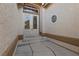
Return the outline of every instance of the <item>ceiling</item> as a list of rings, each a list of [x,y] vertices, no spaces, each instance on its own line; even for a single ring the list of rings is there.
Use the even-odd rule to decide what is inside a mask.
[[[22,7],[27,7],[28,6],[33,8],[37,8],[37,9],[41,7],[47,8],[49,4],[50,6],[50,3],[49,3],[17,3],[17,5],[19,8]]]
[[[26,10],[34,11],[35,13],[39,13],[38,12],[40,8],[40,7],[47,8],[49,4],[47,3],[42,3],[44,4],[40,3],[17,3],[18,10],[19,8],[23,8],[24,13],[25,12],[30,12]]]
[[[39,8],[41,7],[42,3],[17,3],[18,8],[25,7],[29,6],[29,7],[38,9]]]

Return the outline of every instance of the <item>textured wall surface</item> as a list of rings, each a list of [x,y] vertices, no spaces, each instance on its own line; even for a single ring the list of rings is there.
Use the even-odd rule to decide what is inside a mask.
[[[44,18],[45,20],[45,10],[42,6],[40,9],[40,32],[44,32],[45,31],[44,28],[45,30],[45,25],[43,24],[45,24],[44,20],[45,22]]]
[[[15,39],[17,35],[22,34],[23,26],[22,27],[23,22],[22,24],[22,18],[17,8],[16,4],[0,4],[0,55],[9,47],[7,46],[11,46],[10,45]]]
[[[70,4],[64,3],[66,4],[62,3],[64,4],[52,4],[46,9],[41,10],[45,13],[42,14],[44,15],[41,20],[43,21],[42,30],[45,30],[43,32],[57,35],[65,36],[70,37],[79,38],[79,4],[73,4],[75,3]],[[57,21],[54,23],[51,22],[51,19],[52,15],[57,15]]]

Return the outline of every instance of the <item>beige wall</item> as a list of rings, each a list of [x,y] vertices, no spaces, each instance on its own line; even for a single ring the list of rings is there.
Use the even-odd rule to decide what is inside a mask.
[[[40,32],[43,32],[44,34],[45,30],[45,10],[42,6],[40,9]]]
[[[51,6],[46,9],[42,9],[43,13],[44,11],[43,15],[44,15],[41,20],[42,21],[43,21],[42,25],[43,24],[42,26],[44,26],[40,29],[45,30],[41,32],[43,32],[57,35],[66,36],[70,37],[79,38],[79,4],[68,4],[64,3],[66,4],[62,3],[64,4],[55,4],[49,5]],[[57,19],[56,23],[52,23],[51,20],[52,15],[57,15]]]
[[[13,41],[16,37],[18,35],[22,34],[23,26],[22,27],[23,21],[22,23],[22,18],[17,8],[16,4],[0,4],[0,55],[4,52]]]
[[[20,26],[18,26],[20,29],[19,28],[20,32],[18,33],[23,34],[24,28],[24,22],[25,24],[23,17],[23,8],[22,7],[18,9],[19,16],[18,17],[20,18],[19,22]]]

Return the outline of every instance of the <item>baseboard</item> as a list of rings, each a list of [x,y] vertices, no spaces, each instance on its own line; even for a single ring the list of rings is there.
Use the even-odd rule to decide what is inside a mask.
[[[23,35],[18,35],[18,40],[22,40],[23,39]]]
[[[53,39],[50,41],[53,41],[58,44],[65,47],[66,48],[67,48],[77,53],[79,53],[79,39],[75,38],[66,37],[57,35],[55,35],[47,33],[42,33],[42,31],[40,35],[45,36]]]
[[[18,41],[18,40],[22,40],[23,39],[23,35],[17,35],[16,39],[12,42],[8,48],[3,52],[2,56],[12,56],[14,52],[16,45]]]
[[[62,36],[52,34],[46,33],[41,33],[42,36],[46,36],[60,41],[70,44],[74,45],[79,47],[79,39],[78,38],[74,38]]]

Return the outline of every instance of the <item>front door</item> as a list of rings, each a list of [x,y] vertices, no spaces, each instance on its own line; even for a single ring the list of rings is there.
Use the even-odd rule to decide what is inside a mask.
[[[35,36],[39,35],[39,16],[37,15],[31,14],[26,15],[26,16],[25,20],[26,18],[25,23],[25,31],[24,29],[25,36]]]

